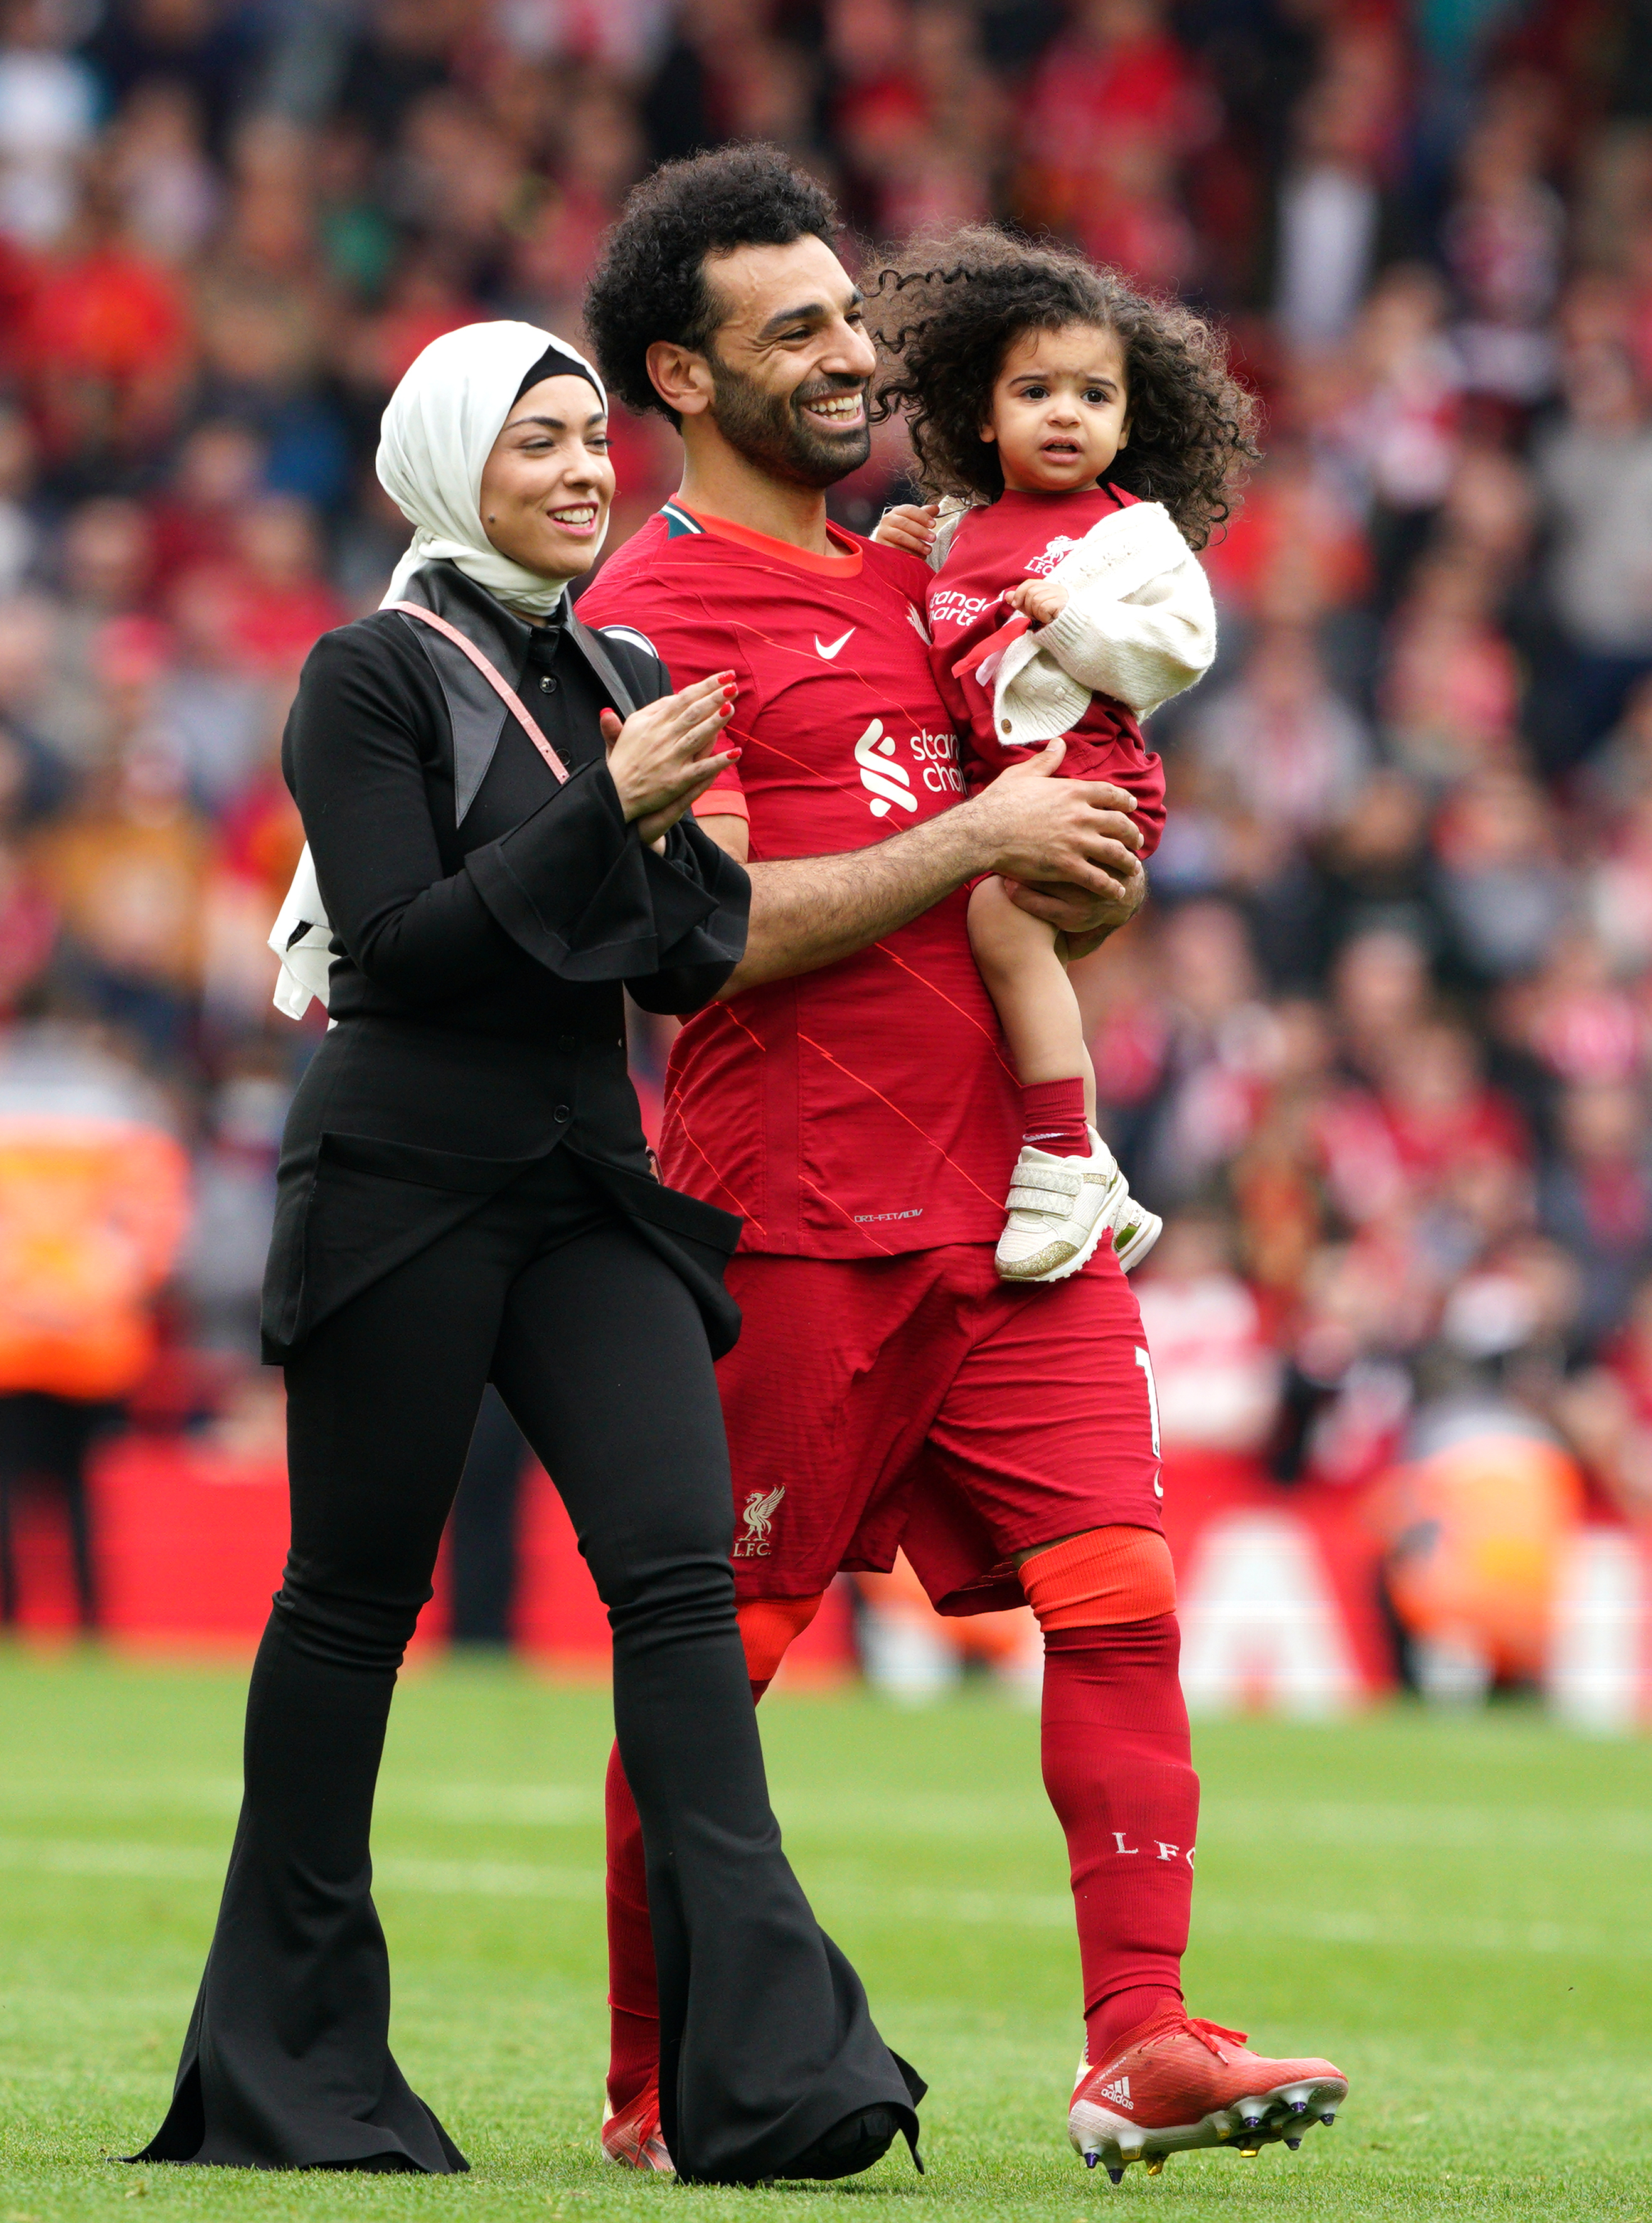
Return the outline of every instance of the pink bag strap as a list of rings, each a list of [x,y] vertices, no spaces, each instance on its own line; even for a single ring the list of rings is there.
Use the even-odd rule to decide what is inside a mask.
[[[405,601],[386,603],[383,608],[415,619],[434,629],[453,643],[482,674],[513,714],[536,749],[559,783],[566,783],[570,774],[538,727],[520,697],[486,656],[453,625],[426,608]]]

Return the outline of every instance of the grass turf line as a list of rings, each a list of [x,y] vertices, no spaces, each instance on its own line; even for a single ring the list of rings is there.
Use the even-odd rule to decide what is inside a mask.
[[[1191,2219],[1652,2217],[1648,2009],[1652,1955],[1652,1748],[1575,1740],[1519,1711],[1455,1722],[1396,1710],[1335,1729],[1248,1722],[1195,1728],[1206,1800],[1188,1989],[1193,2011],[1249,2031],[1263,2050],[1324,2050],[1353,2080],[1346,2114],[1300,2152],[1177,2157],[1156,2182],[1132,2168],[1119,2191],[1082,2170],[1064,2142],[1066,2081],[1079,2048],[1075,1966],[1061,1842],[1038,1786],[1036,1722],[987,1692],[907,1715],[863,1696],[766,1702],[764,1736],[788,1847],[823,1918],[861,1968],[884,2032],[930,2077],[922,2181],[900,2152],[846,2186],[758,2192],[684,2191],[602,2164],[595,2143],[603,2053],[600,1784],[608,1733],[606,1695],[505,1670],[450,1667],[407,1678],[394,1710],[377,1830],[379,1897],[392,1944],[397,2056],[472,2160],[472,2176],[444,2180],[116,2168],[159,2122],[211,1924],[236,1807],[242,1676],[0,1650],[0,2223],[143,2215],[218,2223],[269,2217],[547,2219],[693,2212],[709,2219],[880,2214],[971,2223],[1013,2215],[1065,2223],[1101,2212]]]

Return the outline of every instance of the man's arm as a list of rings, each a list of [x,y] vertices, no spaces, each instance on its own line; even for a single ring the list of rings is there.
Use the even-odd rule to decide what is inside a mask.
[[[1145,876],[1135,853],[1141,836],[1124,811],[1134,798],[1107,784],[1050,778],[1059,759],[1058,744],[1039,758],[1002,776],[980,795],[881,843],[841,854],[747,864],[753,886],[747,954],[721,993],[725,998],[769,981],[829,966],[905,924],[979,874],[995,872],[1019,883],[1060,884],[1024,889],[1024,906],[1069,932],[1077,953],[1094,947],[1133,915],[1145,895]],[[747,822],[708,809],[698,818],[702,829],[742,863],[747,861]]]

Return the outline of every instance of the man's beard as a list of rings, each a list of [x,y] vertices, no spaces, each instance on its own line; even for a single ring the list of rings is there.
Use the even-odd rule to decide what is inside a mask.
[[[817,381],[785,397],[769,394],[708,352],[714,383],[713,418],[720,431],[736,451],[777,478],[814,489],[827,488],[861,467],[871,455],[871,431],[863,414],[861,425],[835,435],[819,431],[803,414],[803,404],[835,394],[865,391],[865,381]]]

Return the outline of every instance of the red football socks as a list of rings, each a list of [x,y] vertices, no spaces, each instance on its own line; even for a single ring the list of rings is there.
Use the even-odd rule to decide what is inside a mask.
[[[1166,2003],[1181,2003],[1180,1968],[1189,1934],[1199,1782],[1191,1765],[1188,1719],[1177,1675],[1179,1634],[1175,1615],[1166,1613],[1141,1622],[1046,1632],[1042,1744],[1044,1784],[1067,1836],[1081,1950],[1089,2062],[1098,2065],[1122,2036]]]
[[[605,1816],[607,1829],[607,1897],[611,2050],[607,2084],[608,2100],[615,2113],[622,2111],[658,2075],[659,2041],[657,1980],[646,1892],[646,1869],[640,1819],[624,1774],[616,1743],[611,1749],[605,1785]]]
[[[1089,1156],[1091,1148],[1081,1079],[1071,1079],[1022,1086],[1024,1124],[1023,1142],[1056,1156]]]

